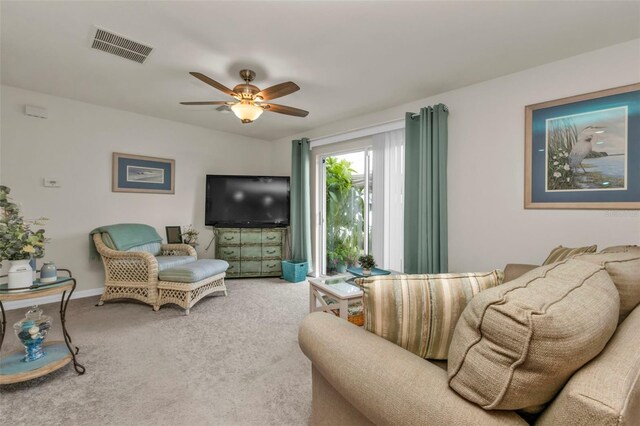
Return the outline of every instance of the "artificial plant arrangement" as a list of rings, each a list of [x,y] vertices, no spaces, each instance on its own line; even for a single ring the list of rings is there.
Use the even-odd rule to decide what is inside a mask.
[[[10,188],[0,185],[0,261],[7,260],[11,261],[24,260],[43,257],[44,253],[44,245],[47,240],[45,237],[45,230],[41,228],[34,230],[33,228],[42,226],[47,219],[43,217],[35,220],[25,220],[20,214],[19,207],[11,201],[10,192]]]
[[[183,241],[186,244],[193,245],[193,246],[197,245],[197,241],[199,233],[200,232],[196,231],[194,227],[190,223],[182,233]]]
[[[367,254],[359,257],[358,260],[363,270],[363,274],[367,275],[371,273],[371,269],[375,267],[377,265],[375,261],[373,256],[371,254]]]

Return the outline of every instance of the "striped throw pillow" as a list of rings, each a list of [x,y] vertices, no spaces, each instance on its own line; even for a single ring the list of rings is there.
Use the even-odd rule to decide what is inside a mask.
[[[557,247],[552,250],[547,258],[543,263],[543,265],[547,265],[565,260],[570,258],[575,255],[587,253],[595,253],[597,249],[597,245],[591,245],[591,246],[572,248],[560,246]]]
[[[447,359],[449,346],[457,322],[467,304],[475,295],[484,290],[501,284],[503,280],[503,273],[500,269],[485,273],[461,273],[413,275],[379,276],[361,279],[357,282],[364,290],[365,329],[382,337],[425,359]]]

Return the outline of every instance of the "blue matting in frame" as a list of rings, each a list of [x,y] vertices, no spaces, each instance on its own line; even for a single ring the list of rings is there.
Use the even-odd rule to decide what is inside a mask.
[[[581,203],[604,202],[640,202],[640,90],[629,92],[534,110],[532,114],[532,139],[531,198],[531,202],[536,203]],[[626,180],[626,189],[614,190],[597,190],[581,189],[562,191],[546,191],[546,120],[561,117],[615,108],[628,107],[627,121]]]
[[[118,188],[123,189],[131,189],[152,190],[171,191],[172,175],[173,172],[171,163],[167,161],[156,161],[131,158],[121,156],[117,158],[117,166],[118,173],[117,178]]]

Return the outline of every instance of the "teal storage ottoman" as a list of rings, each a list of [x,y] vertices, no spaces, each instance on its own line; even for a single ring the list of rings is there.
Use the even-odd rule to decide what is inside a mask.
[[[288,281],[295,283],[307,280],[305,279],[308,272],[308,262],[304,261],[294,260],[282,260],[282,266],[283,278]]]

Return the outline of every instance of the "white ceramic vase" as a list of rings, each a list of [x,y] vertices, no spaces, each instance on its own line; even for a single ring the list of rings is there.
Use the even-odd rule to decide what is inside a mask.
[[[8,287],[9,289],[25,287],[30,287],[33,283],[33,271],[29,263],[30,262],[29,258],[24,260],[14,260],[10,261],[10,268],[8,272]]]

